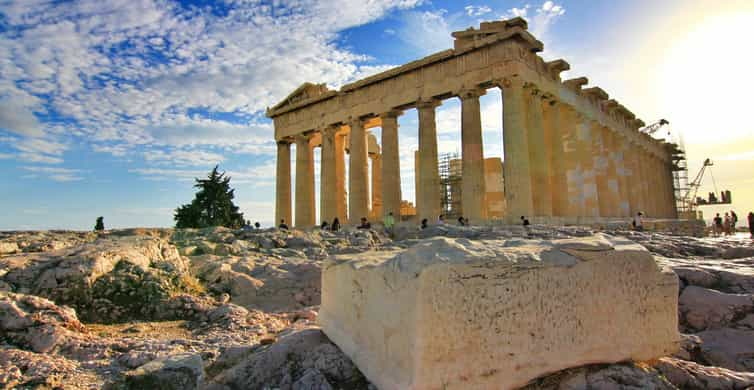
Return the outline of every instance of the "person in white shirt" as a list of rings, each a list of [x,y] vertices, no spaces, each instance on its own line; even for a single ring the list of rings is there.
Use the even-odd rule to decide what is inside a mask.
[[[637,212],[636,216],[634,217],[632,225],[633,225],[634,230],[641,231],[643,231],[643,218],[642,220],[643,213],[641,212]]]

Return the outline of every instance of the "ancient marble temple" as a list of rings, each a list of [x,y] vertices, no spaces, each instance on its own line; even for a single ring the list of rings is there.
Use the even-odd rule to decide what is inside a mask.
[[[321,147],[320,219],[330,221],[335,217],[355,224],[362,217],[380,218],[390,212],[398,217],[402,199],[398,128],[398,118],[406,109],[418,109],[417,197],[416,204],[417,219],[435,220],[442,211],[435,112],[444,99],[460,98],[462,115],[462,212],[473,224],[487,221],[483,142],[479,99],[490,87],[502,90],[505,218],[511,223],[523,215],[533,221],[545,223],[587,223],[607,218],[626,218],[639,211],[656,218],[676,218],[671,155],[674,146],[637,131],[645,123],[598,86],[586,87],[588,80],[583,77],[561,81],[560,73],[571,68],[565,60],[544,61],[538,54],[544,45],[528,32],[526,20],[518,18],[482,23],[480,27],[452,33],[455,47],[344,86],[338,91],[307,82],[266,113],[274,122],[277,145],[276,219],[291,223],[292,207],[295,212],[295,227],[310,227],[316,223],[313,147]],[[295,144],[295,186],[291,182],[291,144]],[[369,129],[381,126],[380,146]],[[347,178],[344,153],[349,153]],[[368,159],[372,159],[370,176]],[[296,195],[292,206],[292,189]]]

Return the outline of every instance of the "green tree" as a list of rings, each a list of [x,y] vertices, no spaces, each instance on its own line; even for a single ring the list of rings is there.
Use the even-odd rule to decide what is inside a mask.
[[[195,187],[198,191],[191,203],[180,206],[175,211],[176,228],[200,228],[218,226],[223,226],[231,228],[238,228],[244,225],[245,221],[243,215],[233,203],[234,191],[230,186],[230,177],[218,171],[218,166],[215,166],[206,179],[196,179]]]
[[[105,229],[103,219],[103,217],[101,216],[96,219],[96,223],[94,229],[96,231],[104,231]]]

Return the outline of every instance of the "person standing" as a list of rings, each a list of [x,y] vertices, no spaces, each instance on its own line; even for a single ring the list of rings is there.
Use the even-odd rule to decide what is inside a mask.
[[[385,231],[388,235],[392,236],[393,230],[395,223],[394,216],[392,212],[389,212],[385,217],[384,215],[383,223]]]
[[[723,227],[724,235],[726,235],[726,236],[731,234],[731,218],[729,214],[730,213],[725,213],[724,219],[724,223]]]
[[[288,230],[289,228],[287,224],[286,224],[284,219],[281,219],[280,222],[279,226],[278,224],[278,229],[283,230]]]
[[[732,210],[730,211],[731,217],[731,229],[733,234],[735,234],[736,230],[736,225],[738,221],[738,217],[736,213]]]
[[[750,235],[751,238],[754,239],[754,212],[750,212],[748,215],[747,220],[748,218],[748,223]]]
[[[720,235],[723,231],[723,220],[719,213],[718,212],[713,220],[714,228],[714,235],[716,236]]]
[[[333,220],[332,224],[330,225],[331,231],[336,232],[340,230],[341,226],[339,219],[340,218],[335,217]]]

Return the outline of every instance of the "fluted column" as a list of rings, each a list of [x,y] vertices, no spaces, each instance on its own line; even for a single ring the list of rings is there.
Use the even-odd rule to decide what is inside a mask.
[[[336,196],[336,214],[341,223],[347,223],[348,219],[346,181],[345,156],[345,134],[341,132],[342,128],[339,128],[334,137],[335,169],[335,187],[334,192]]]
[[[462,214],[472,222],[478,222],[487,219],[487,210],[483,144],[480,106],[479,97],[485,94],[485,90],[479,89],[462,90],[458,97],[461,99],[462,113],[462,171],[463,175],[462,184]]]
[[[577,153],[580,157],[580,177],[582,184],[582,200],[583,204],[582,215],[586,217],[599,217],[599,202],[593,154],[594,146],[592,140],[592,121],[588,118],[579,113],[577,116],[578,123],[577,130],[577,140],[576,145]]]
[[[382,155],[382,190],[383,212],[386,215],[392,212],[396,221],[399,220],[400,212],[400,205],[402,197],[401,190],[400,159],[399,151],[398,122],[399,111],[391,111],[381,115],[382,127],[381,137]]]
[[[311,138],[311,134],[300,134],[295,137],[296,143],[296,182],[295,187],[296,191],[295,198],[295,226],[299,228],[305,228],[313,226],[315,222],[316,211],[313,206],[314,198],[313,152],[310,142]]]
[[[277,144],[276,189],[276,195],[275,218],[274,225],[277,226],[283,219],[287,225],[292,222],[291,217],[291,178],[290,147],[290,143],[286,141],[279,141]]]
[[[618,185],[619,199],[619,216],[626,217],[631,216],[631,200],[629,182],[629,169],[627,166],[627,143],[625,138],[615,133],[612,133],[613,138],[615,155],[616,173]]]
[[[607,217],[612,215],[611,205],[614,201],[608,185],[608,157],[607,144],[602,126],[596,122],[591,122],[592,142],[592,152],[595,181],[597,187],[599,216]]]
[[[336,149],[335,140],[337,129],[336,127],[327,127],[322,132],[321,162],[320,185],[320,220],[331,222],[337,215],[337,194],[335,190],[337,181],[336,172]]]
[[[582,216],[584,211],[583,192],[583,182],[581,172],[581,158],[578,147],[579,120],[578,115],[573,107],[564,105],[560,111],[560,136],[563,153],[563,163],[561,168],[563,172],[565,185],[562,190],[565,199],[563,212],[563,216],[575,217]]]
[[[417,197],[417,203],[416,207],[419,220],[426,218],[430,221],[435,221],[441,212],[441,195],[440,182],[438,168],[438,153],[437,138],[435,118],[435,109],[440,103],[436,100],[418,102],[417,107],[419,115],[419,136],[418,165],[419,169],[418,176],[419,183]]]
[[[649,193],[649,185],[650,179],[649,168],[648,153],[642,146],[638,153],[639,168],[641,176],[641,181],[640,185],[642,197],[641,198],[644,211],[649,217],[654,217],[654,208]]]
[[[543,120],[542,97],[533,87],[525,90],[525,99],[527,118],[527,127],[532,193],[533,215],[538,216],[552,216],[552,200],[550,182],[550,164],[549,153]]]
[[[631,171],[632,171],[630,183],[631,183],[632,204],[634,207],[632,211],[632,215],[636,215],[637,212],[647,212],[647,205],[644,190],[644,182],[642,165],[641,161],[643,157],[642,155],[643,151],[639,144],[632,145],[631,158]]]
[[[372,164],[371,185],[371,199],[372,203],[371,208],[371,214],[372,218],[380,219],[383,214],[382,183],[382,156],[376,152],[370,155]]]
[[[503,124],[504,162],[504,180],[507,216],[508,222],[517,221],[520,216],[532,216],[533,210],[531,172],[529,156],[529,144],[526,129],[526,112],[523,85],[519,80],[506,80],[501,83],[503,94]]]
[[[349,223],[357,225],[362,217],[368,217],[369,213],[368,180],[367,142],[366,133],[362,119],[355,119],[350,122],[349,171]]]
[[[552,200],[552,207],[553,215],[558,216],[568,216],[568,196],[566,174],[566,165],[563,144],[563,132],[562,128],[564,124],[561,118],[561,111],[565,109],[563,105],[553,100],[548,100],[543,105],[543,122],[545,133],[545,146],[549,149],[550,169],[549,181]]]

